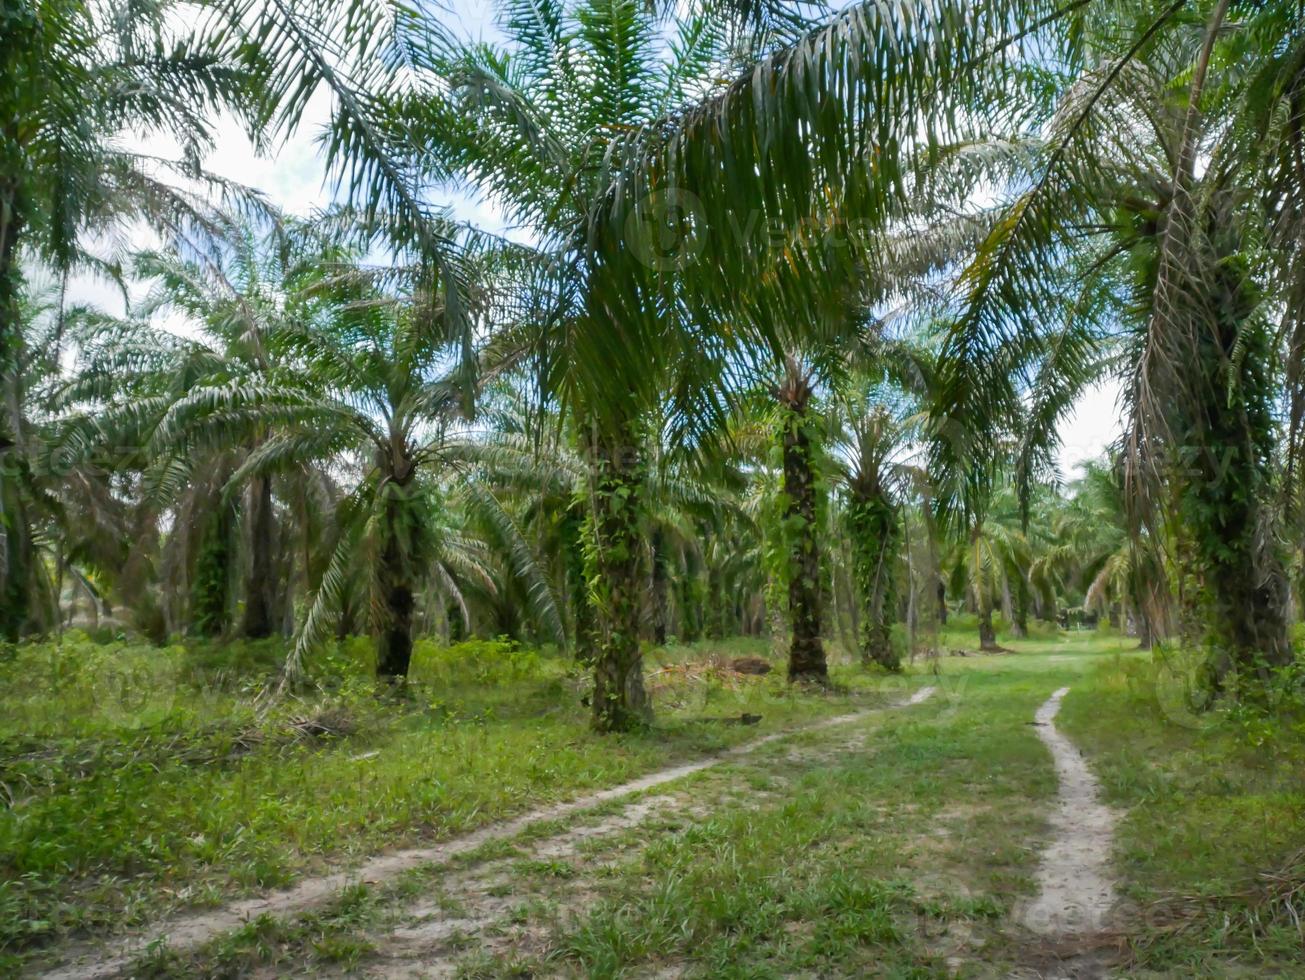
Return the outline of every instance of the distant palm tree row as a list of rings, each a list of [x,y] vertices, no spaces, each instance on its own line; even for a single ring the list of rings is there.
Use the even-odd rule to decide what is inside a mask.
[[[1291,570],[1302,566],[1299,494],[1301,243],[1305,19],[1295,3],[958,2],[822,5],[714,0],[504,0],[496,6],[501,42],[464,41],[444,13],[368,0],[235,0],[122,8],[112,0],[25,0],[0,60],[0,366],[6,379],[0,628],[9,640],[55,628],[73,603],[122,605],[148,634],[295,635],[281,685],[295,684],[326,639],[366,629],[376,637],[378,675],[404,677],[416,634],[500,631],[569,647],[592,668],[594,726],[616,731],[647,723],[642,643],[763,629],[786,638],[793,680],[823,680],[831,637],[886,670],[963,594],[978,616],[980,647],[995,648],[998,608],[1017,634],[1067,601],[1091,600],[1150,641],[1178,628],[1208,646],[1211,691],[1265,678],[1294,659],[1287,635]],[[230,113],[266,148],[297,129],[318,93],[332,106],[321,144],[337,192],[312,220],[287,220],[251,191],[202,173],[216,114]],[[1125,423],[1116,458],[1068,495],[1056,491],[1057,426],[1086,388],[1107,378],[1123,383]],[[40,300],[22,276],[41,265],[61,275],[90,267],[151,282],[150,299],[121,320]],[[446,186],[481,194],[530,235],[522,246],[455,223],[431,198]],[[94,248],[138,218],[159,234],[159,248],[105,261]],[[124,151],[124,133],[171,135],[181,150],[171,163]],[[161,331],[162,315],[185,318],[193,338]]]

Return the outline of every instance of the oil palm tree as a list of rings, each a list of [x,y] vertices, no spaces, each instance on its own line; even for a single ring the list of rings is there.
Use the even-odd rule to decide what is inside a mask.
[[[1007,217],[982,246],[965,277],[966,295],[944,359],[948,375],[945,416],[979,422],[967,455],[979,472],[992,444],[981,432],[1026,434],[1032,456],[1046,449],[1045,436],[1082,387],[1112,367],[1123,382],[1128,419],[1124,454],[1130,527],[1164,541],[1163,523],[1181,527],[1210,600],[1206,618],[1210,687],[1219,689],[1229,673],[1253,677],[1290,661],[1283,563],[1273,528],[1275,360],[1265,301],[1274,298],[1289,310],[1299,266],[1281,262],[1260,247],[1270,229],[1281,231],[1280,212],[1263,195],[1266,152],[1281,162],[1291,145],[1291,62],[1300,52],[1298,31],[1267,38],[1266,25],[1299,24],[1300,13],[1275,4],[1232,22],[1227,3],[1217,0],[1188,13],[1178,4],[1128,13],[1110,7],[1084,20],[1090,62],[1058,87],[1031,170],[1014,188]],[[1283,200],[1299,200],[1300,173],[1272,172]],[[1027,404],[1031,426],[1013,421]]]
[[[992,75],[1008,76],[1009,54],[1064,11],[1042,3],[921,3],[905,14],[873,2],[854,4],[821,22],[767,33],[721,31],[721,8],[765,13],[774,4],[647,5],[633,1],[504,4],[508,50],[450,44],[442,26],[420,10],[391,17],[363,1],[329,9],[321,3],[247,0],[232,21],[260,23],[270,94],[282,120],[294,122],[309,91],[323,83],[335,96],[329,148],[352,197],[447,269],[445,243],[424,233],[422,188],[434,182],[465,178],[504,203],[515,219],[531,225],[556,258],[565,304],[546,319],[555,352],[545,378],[575,416],[591,477],[591,539],[600,639],[595,672],[595,726],[624,729],[647,720],[637,639],[640,602],[641,504],[647,417],[670,391],[695,409],[732,347],[767,346],[779,358],[784,349],[777,319],[816,324],[837,305],[826,284],[851,279],[857,248],[831,247],[828,234],[858,223],[881,225],[916,193],[909,178],[948,140],[985,129],[985,113],[969,106]],[[662,248],[669,238],[699,243],[711,233],[711,249]],[[676,378],[706,366],[704,384],[682,384]],[[669,33],[656,12],[679,14]],[[786,231],[759,242],[756,228]],[[766,289],[740,289],[767,276]],[[744,40],[745,65],[732,57]]]
[[[209,114],[226,110],[253,128],[251,78],[239,65],[238,46],[226,41],[200,3],[171,2],[131,5],[109,0],[23,0],[7,11],[4,48],[0,55],[0,116],[4,121],[0,137],[0,372],[8,377],[17,354],[21,253],[28,253],[64,273],[78,265],[114,272],[83,247],[85,233],[112,227],[132,217],[146,217],[162,234],[175,240],[186,231],[205,228],[206,194],[184,184],[190,178],[255,207],[258,199],[237,186],[202,174],[196,163],[214,140]],[[167,160],[132,151],[122,133],[169,136],[182,147],[179,160]],[[8,417],[0,419],[0,451],[7,449],[13,437]]]
[[[267,376],[273,372],[269,338],[295,310],[286,306],[295,295],[286,282],[295,261],[279,228],[266,235],[251,226],[232,221],[220,252],[201,258],[156,251],[139,253],[135,260],[136,277],[154,283],[151,293],[135,312],[142,317],[177,312],[202,330],[201,336],[212,355],[210,376],[190,382],[203,387],[234,378]],[[235,565],[235,519],[240,519],[245,559],[244,610],[239,632],[251,640],[269,636],[277,623],[275,604],[283,592],[276,580],[277,531],[271,478],[263,475],[252,476],[247,487],[231,487],[229,477],[266,434],[254,432],[243,445],[217,447],[213,455],[222,475],[215,485],[216,501],[208,522],[206,543],[210,556],[223,558],[204,574],[216,586],[204,632],[223,629],[225,616],[217,616],[217,609],[226,609],[222,586],[229,578],[229,565]],[[170,474],[174,482],[203,463],[206,455],[187,452],[184,446],[173,458]],[[156,451],[167,457],[169,447],[155,444]],[[238,491],[242,499],[237,509],[232,498]]]
[[[1071,496],[1057,520],[1057,537],[1066,552],[1084,594],[1085,604],[1104,611],[1114,608],[1120,611],[1121,626],[1132,622],[1143,650],[1164,637],[1169,619],[1169,588],[1161,551],[1144,531],[1140,536],[1128,533],[1128,509],[1120,466],[1092,460],[1082,466],[1082,474],[1070,487]]]
[[[97,438],[106,428],[89,420],[109,408],[108,393],[125,394],[142,406],[157,403],[163,380],[173,375],[160,369],[181,361],[188,346],[178,338],[159,337],[87,308],[64,308],[58,289],[33,297],[26,294],[21,305],[23,333],[17,373],[11,377],[16,445],[7,456],[1,493],[7,519],[0,531],[0,544],[5,560],[0,568],[0,586],[7,598],[0,617],[6,639],[49,630],[62,622],[60,605],[66,595],[85,602],[95,619],[121,602],[135,618],[123,622],[160,641],[168,633],[168,611],[158,591],[162,549],[161,516],[148,491],[150,471],[145,427],[118,427],[113,441]],[[122,341],[129,334],[136,342],[129,351]],[[110,355],[106,341],[112,335],[117,340]]]
[[[829,457],[828,380],[839,361],[832,344],[815,352],[799,349],[790,335],[790,348],[772,362],[765,349],[750,370],[756,381],[737,398],[732,438],[757,464],[754,486],[766,577],[766,602],[773,642],[787,641],[787,673],[790,681],[825,682],[829,673],[823,636],[828,598],[826,575],[829,563],[823,541],[828,527],[830,462]]]
[[[791,681],[806,680],[824,681],[828,673],[822,634],[824,600],[821,537],[822,527],[821,513],[827,505],[821,470],[821,440],[818,434],[824,427],[816,392],[815,366],[792,351],[784,358],[782,373],[773,390],[777,416],[781,507],[778,517],[782,528],[781,581],[785,584],[791,640],[788,657],[788,676]]]
[[[5,13],[5,42],[0,53],[0,247],[0,388],[5,410],[0,413],[0,464],[5,470],[26,468],[18,429],[19,395],[15,387],[23,361],[21,262],[36,260],[65,275],[78,265],[114,275],[118,269],[84,248],[87,233],[112,227],[141,216],[173,242],[206,230],[207,191],[214,191],[253,209],[261,202],[239,186],[204,175],[196,165],[214,135],[205,115],[220,109],[253,126],[249,77],[239,69],[235,45],[224,43],[198,5],[165,2],[132,7],[109,0],[22,0]],[[178,160],[168,160],[133,151],[120,137],[123,132],[173,137],[183,150]],[[26,550],[18,546],[7,552],[9,588],[18,588],[35,570],[20,566]],[[12,504],[0,509],[0,532],[15,542],[21,537],[20,516]],[[43,339],[60,346],[62,329]],[[10,609],[26,608],[16,595]]]
[[[262,228],[215,209],[209,216],[209,248],[188,254],[154,251],[137,253],[133,268],[138,277],[153,284],[150,293],[127,320],[98,316],[77,336],[79,359],[65,398],[74,412],[64,420],[61,451],[66,459],[86,457],[107,447],[135,447],[133,458],[121,460],[121,469],[140,464],[143,501],[173,525],[160,554],[163,587],[189,593],[189,610],[175,609],[171,618],[208,637],[229,632],[237,597],[243,593],[244,613],[240,629],[247,638],[259,638],[289,627],[290,581],[297,555],[287,545],[294,523],[307,535],[313,523],[305,503],[315,492],[329,488],[329,478],[306,459],[281,497],[290,505],[277,516],[270,477],[255,475],[245,485],[231,480],[267,433],[256,426],[208,426],[193,430],[181,424],[196,400],[208,397],[215,388],[286,372],[270,339],[287,321],[313,315],[313,304],[290,282],[295,268],[330,259],[311,236],[301,236],[317,250],[310,257],[302,242],[293,244],[279,221]],[[194,335],[184,339],[154,321],[155,314],[183,315]],[[236,586],[236,572],[245,567],[243,589]]]
[[[851,553],[851,577],[859,630],[858,642],[863,663],[876,664],[893,672],[901,669],[900,659],[891,642],[891,629],[897,615],[899,550],[902,536],[902,500],[905,495],[900,483],[911,478],[901,457],[909,432],[900,412],[896,413],[871,389],[845,395],[838,451],[844,495],[843,510]]]
[[[999,606],[1009,611],[1014,592],[1024,580],[1025,570],[1030,562],[1027,542],[1015,521],[1003,521],[993,515],[973,525],[964,544],[962,561],[957,567],[963,576],[977,614],[980,651],[1000,651],[993,619],[994,612]]]
[[[356,453],[362,464],[363,479],[339,509],[338,542],[305,618],[288,670],[292,673],[308,648],[323,638],[329,620],[340,604],[348,570],[361,558],[368,574],[372,629],[378,635],[377,674],[385,679],[406,677],[412,651],[412,620],[418,586],[440,565],[433,501],[419,475],[437,456],[444,429],[457,418],[465,396],[447,377],[436,374],[446,339],[430,333],[417,310],[398,308],[351,311],[290,341],[311,376],[323,382],[321,395],[287,391],[294,424],[286,434],[274,438],[245,466],[252,475],[285,455]],[[276,407],[276,398],[261,405]]]
[[[18,357],[6,386],[9,397],[6,413],[17,451],[6,453],[4,472],[0,476],[0,572],[0,642],[14,643],[27,634],[46,632],[59,620],[59,592],[52,569],[63,566],[61,549],[52,562],[46,553],[52,531],[65,513],[56,482],[47,466],[48,444],[53,435],[54,405],[60,380],[53,336],[60,318],[50,298],[33,297],[24,291],[15,305],[19,331]]]
[[[445,295],[418,270],[407,294],[388,295],[377,283],[395,278],[391,269],[375,272],[348,260],[347,252],[332,261],[308,263],[287,279],[292,315],[279,317],[274,330],[259,331],[255,339],[266,355],[249,369],[218,371],[200,379],[170,405],[157,427],[160,441],[190,446],[242,444],[247,449],[226,484],[229,490],[311,462],[357,467],[361,478],[337,505],[332,556],[317,583],[284,674],[287,683],[299,676],[306,653],[329,634],[358,568],[363,570],[377,647],[377,673],[384,678],[406,677],[412,646],[413,617],[421,584],[434,581],[449,585],[458,562],[472,577],[489,578],[466,548],[447,550],[453,539],[440,533],[440,497],[428,474],[449,429],[467,408],[468,394],[455,352],[458,341],[444,313]],[[248,309],[237,315],[248,344]]]
[[[649,125],[709,82],[708,70],[723,59],[725,34],[705,15],[686,19],[667,47],[658,17],[644,5],[630,2],[505,3],[501,8],[509,49],[497,52],[474,46],[456,49],[439,70],[454,82],[454,104],[432,103],[431,136],[448,146],[447,166],[507,203],[513,218],[539,231],[571,278],[570,299],[552,314],[556,324],[547,340],[552,351],[547,384],[573,414],[587,473],[586,576],[595,613],[594,725],[601,729],[623,729],[646,723],[650,710],[643,687],[639,638],[646,582],[643,570],[648,529],[650,459],[646,450],[658,437],[666,390],[692,391],[672,379],[685,368],[698,368],[703,346],[690,347],[673,306],[666,307],[655,335],[639,341],[605,310],[586,254],[588,217],[607,186],[602,161],[612,153],[625,131]],[[602,365],[627,363],[640,356],[640,369],[623,378]],[[695,405],[690,397],[668,413],[682,418]]]

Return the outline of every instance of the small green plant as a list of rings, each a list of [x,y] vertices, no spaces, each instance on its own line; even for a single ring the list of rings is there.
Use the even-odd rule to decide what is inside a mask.
[[[436,691],[467,684],[490,686],[515,683],[544,676],[545,664],[538,651],[526,648],[512,640],[502,638],[493,640],[470,640],[443,647],[431,641],[419,641],[415,646],[409,677],[412,682],[425,685]]]

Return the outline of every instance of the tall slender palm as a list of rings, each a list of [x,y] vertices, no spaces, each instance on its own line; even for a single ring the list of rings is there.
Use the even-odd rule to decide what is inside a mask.
[[[635,340],[605,306],[585,257],[587,218],[606,186],[602,163],[628,129],[649,125],[707,82],[707,70],[722,59],[725,35],[705,16],[688,18],[667,46],[658,18],[641,3],[566,2],[503,4],[501,25],[509,40],[504,52],[475,46],[457,48],[433,67],[453,82],[454,103],[431,100],[414,117],[447,171],[462,173],[506,205],[513,218],[543,235],[568,280],[565,303],[552,312],[545,343],[551,351],[546,381],[575,415],[580,447],[588,470],[587,577],[597,618],[598,656],[595,661],[594,723],[601,729],[622,729],[645,723],[650,709],[643,689],[639,634],[643,597],[649,443],[664,390],[677,387],[671,380],[680,369],[698,366],[701,349],[673,331],[676,309],[666,307],[656,336]],[[628,365],[639,356],[640,368],[624,376],[602,365]]]
[[[773,391],[778,413],[782,508],[779,516],[784,533],[783,576],[786,586],[791,639],[788,661],[789,680],[823,680],[828,672],[822,636],[824,596],[820,540],[822,525],[820,517],[825,495],[819,481],[819,439],[812,436],[821,426],[811,367],[792,352],[785,357],[782,374]]]

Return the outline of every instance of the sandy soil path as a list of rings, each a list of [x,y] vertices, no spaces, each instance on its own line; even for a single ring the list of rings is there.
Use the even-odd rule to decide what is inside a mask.
[[[1111,858],[1116,813],[1101,802],[1099,785],[1081,753],[1057,728],[1054,721],[1070,688],[1062,688],[1040,707],[1035,717],[1039,737],[1051,752],[1059,781],[1059,798],[1051,819],[1053,838],[1042,857],[1037,876],[1038,896],[1023,910],[1022,922],[1030,931],[1052,942],[1071,943],[1107,931],[1116,897]],[[1069,957],[1062,967],[1041,976],[1084,978],[1105,976],[1106,971],[1095,956]]]

